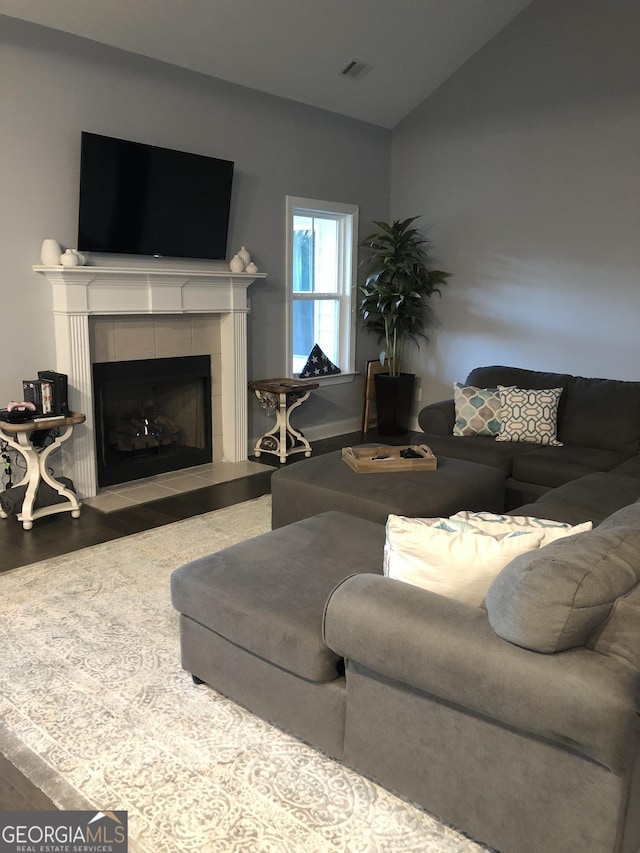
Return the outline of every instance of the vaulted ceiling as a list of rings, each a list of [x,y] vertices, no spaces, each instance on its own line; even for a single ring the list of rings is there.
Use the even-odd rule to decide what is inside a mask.
[[[399,122],[532,1],[528,0],[180,0],[9,0],[0,0],[0,13],[36,23],[231,82],[390,128]]]

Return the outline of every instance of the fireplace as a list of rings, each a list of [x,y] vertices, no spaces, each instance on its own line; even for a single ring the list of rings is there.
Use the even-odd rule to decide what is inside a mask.
[[[56,360],[55,369],[69,376],[69,404],[72,409],[86,414],[86,422],[75,430],[64,459],[64,469],[73,480],[79,496],[86,498],[97,494],[97,453],[94,413],[92,362],[106,360],[92,358],[90,318],[117,318],[153,315],[161,321],[163,317],[182,315],[193,318],[217,316],[219,323],[219,351],[215,354],[218,364],[213,379],[213,417],[214,461],[237,463],[247,459],[249,449],[247,419],[247,289],[255,280],[265,278],[265,273],[231,273],[225,263],[163,261],[147,260],[133,265],[132,259],[109,259],[106,267],[106,259],[89,257],[89,265],[76,267],[52,267],[34,266],[34,270],[44,275],[51,285],[55,328]],[[156,357],[195,354],[187,352],[155,352]],[[125,355],[126,359],[147,358],[143,355]],[[166,336],[158,334],[159,344],[164,345]],[[195,324],[192,339],[196,337]]]
[[[99,486],[103,487],[212,462],[211,373],[211,360],[209,355],[179,357],[93,363],[93,371],[97,477]]]

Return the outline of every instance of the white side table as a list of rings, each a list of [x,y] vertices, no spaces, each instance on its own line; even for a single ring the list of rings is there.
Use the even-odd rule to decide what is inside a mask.
[[[259,458],[262,453],[269,453],[279,457],[280,462],[285,462],[288,456],[302,452],[307,457],[311,456],[312,447],[301,432],[295,429],[290,422],[291,413],[309,397],[311,391],[319,387],[319,382],[289,379],[256,380],[249,383],[249,388],[254,391],[262,407],[276,415],[276,425],[255,442],[254,455]]]
[[[17,517],[26,531],[33,527],[33,521],[39,518],[62,512],[71,512],[73,518],[79,517],[81,504],[74,492],[52,477],[47,468],[48,458],[66,441],[70,438],[75,425],[85,422],[85,415],[73,412],[67,417],[42,418],[24,423],[16,424],[0,421],[0,438],[22,455],[26,464],[25,474],[15,487],[27,486],[21,509]],[[63,500],[50,505],[34,509],[34,505],[38,488],[42,481],[48,484]],[[59,430],[53,441],[44,448],[37,448],[31,441],[32,434],[38,430]],[[0,517],[7,518],[7,514],[0,508]]]

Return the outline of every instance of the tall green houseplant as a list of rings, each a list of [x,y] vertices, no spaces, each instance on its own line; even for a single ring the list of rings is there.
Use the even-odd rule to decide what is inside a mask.
[[[408,339],[419,343],[420,338],[427,339],[426,331],[433,323],[433,311],[428,299],[439,293],[451,274],[434,268],[427,250],[428,240],[412,225],[419,216],[388,223],[375,221],[378,230],[365,238],[361,245],[368,253],[361,262],[367,274],[364,285],[360,288],[362,295],[358,304],[358,312],[366,330],[375,334],[385,344],[380,357],[390,376],[401,375],[405,343]]]

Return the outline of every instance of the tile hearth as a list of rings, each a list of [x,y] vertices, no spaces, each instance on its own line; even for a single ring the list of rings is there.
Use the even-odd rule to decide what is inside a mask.
[[[150,477],[101,489],[96,496],[84,499],[82,503],[104,513],[109,513],[200,489],[208,486],[227,482],[274,469],[270,466],[252,461],[245,461],[236,463],[224,462],[215,462]]]

